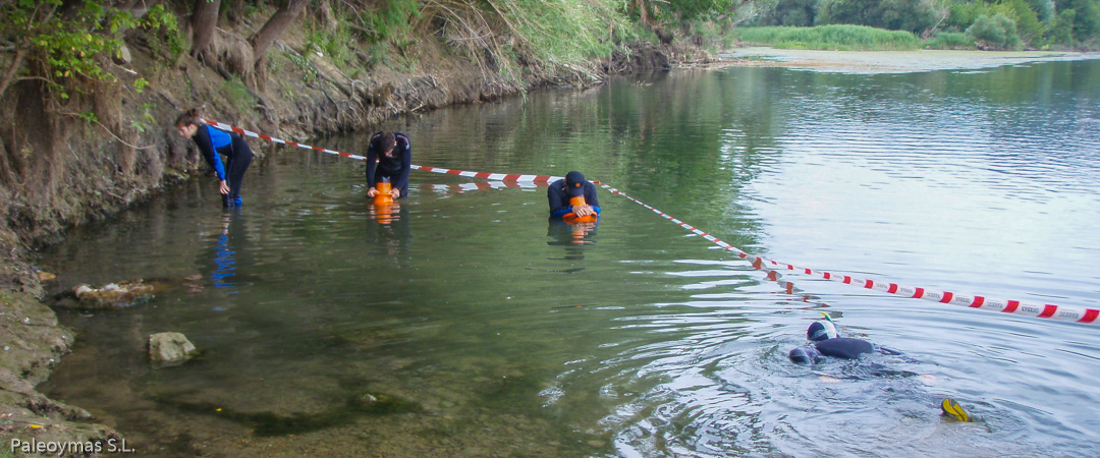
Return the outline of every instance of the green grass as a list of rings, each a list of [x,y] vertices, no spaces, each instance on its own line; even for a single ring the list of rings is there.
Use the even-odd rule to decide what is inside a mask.
[[[948,33],[944,32],[937,35],[932,39],[923,43],[924,48],[929,49],[976,49],[973,39],[968,38],[965,33]]]
[[[776,48],[801,49],[873,51],[878,50],[915,50],[921,48],[921,42],[913,33],[905,31],[894,31],[854,25],[828,25],[812,27],[763,27],[737,28],[732,31],[735,37],[746,44],[768,46]]]

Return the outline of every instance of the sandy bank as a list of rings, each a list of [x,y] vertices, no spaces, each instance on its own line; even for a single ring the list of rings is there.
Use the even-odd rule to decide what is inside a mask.
[[[951,70],[983,69],[1011,65],[1026,65],[1032,63],[1100,59],[1100,53],[1061,52],[1049,51],[1015,51],[1009,52],[938,50],[896,51],[836,51],[780,49],[761,47],[748,47],[734,49],[721,54],[721,58],[741,60],[745,65],[760,66],[776,66],[830,72],[859,73],[900,73]]]

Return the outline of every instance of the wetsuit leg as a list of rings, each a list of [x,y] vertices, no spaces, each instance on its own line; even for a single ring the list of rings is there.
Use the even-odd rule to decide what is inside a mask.
[[[242,202],[240,191],[243,181],[244,174],[250,165],[253,155],[248,145],[243,138],[235,137],[233,141],[233,154],[229,160],[228,169],[226,174],[230,192],[226,197],[225,202],[226,206],[240,206]]]

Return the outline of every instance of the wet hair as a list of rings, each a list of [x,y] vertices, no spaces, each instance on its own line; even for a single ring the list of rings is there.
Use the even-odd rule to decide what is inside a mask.
[[[177,127],[181,127],[193,125],[201,125],[205,124],[202,119],[197,108],[192,108],[181,113],[177,118],[175,125]]]
[[[385,152],[390,151],[394,149],[396,145],[396,140],[394,134],[391,132],[383,132],[377,139],[377,145],[381,152]]]

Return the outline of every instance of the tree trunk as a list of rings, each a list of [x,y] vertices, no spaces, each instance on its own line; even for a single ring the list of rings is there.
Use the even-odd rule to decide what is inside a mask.
[[[302,10],[309,4],[309,0],[288,0],[249,41],[253,48],[254,59],[257,64],[263,62],[266,51],[293,21]]]
[[[214,32],[216,28],[220,4],[220,0],[195,0],[195,4],[191,20],[193,42],[191,52],[192,56],[198,58],[205,56],[212,41]]]
[[[25,50],[19,47],[16,51],[11,64],[0,81],[0,97],[2,97],[13,80],[17,71],[22,67]]]

